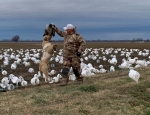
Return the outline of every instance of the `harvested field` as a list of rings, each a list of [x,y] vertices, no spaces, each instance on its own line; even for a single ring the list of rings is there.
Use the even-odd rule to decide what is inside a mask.
[[[107,55],[102,53],[102,49],[99,53],[99,58],[104,56],[107,58],[107,62],[100,59],[100,63],[97,63],[96,60],[89,59],[88,61],[84,60],[85,64],[91,63],[95,68],[99,68],[100,64],[104,65],[104,68],[108,70],[112,64],[108,63],[108,59],[110,59],[112,55],[116,55],[118,61],[117,65],[114,65],[116,70],[115,72],[110,72],[101,74],[97,74],[93,77],[89,78],[84,78],[84,84],[77,84],[76,81],[70,81],[68,86],[64,87],[61,87],[56,84],[45,84],[43,78],[40,78],[41,84],[37,86],[32,86],[19,88],[14,90],[5,92],[1,92],[0,114],[3,115],[118,115],[150,115],[150,103],[149,105],[150,97],[150,71],[149,73],[150,65],[143,69],[138,68],[137,70],[141,75],[138,85],[137,83],[128,77],[128,69],[122,70],[117,66],[121,64],[123,58],[127,59],[126,55],[120,56],[121,50],[117,53],[114,52],[116,48],[117,49],[126,50],[127,53],[132,51],[129,49],[134,49],[138,49],[138,52],[134,50],[130,56],[131,57],[137,57],[140,59],[144,59],[149,62],[149,55],[146,56],[138,55],[139,50],[145,53],[145,49],[150,50],[150,43],[87,43],[86,47],[94,49],[103,48],[104,50],[109,48],[113,48],[112,53]],[[30,59],[31,65],[30,67],[26,67],[22,64],[18,65],[16,70],[12,70],[10,66],[15,60],[10,60],[9,65],[4,68],[9,74],[13,74],[17,76],[22,76],[29,82],[32,77],[38,72],[38,64],[33,63]],[[24,50],[29,49],[30,54],[34,54],[30,49],[40,49],[42,48],[40,43],[0,43],[0,55],[5,51],[3,50],[12,48],[15,54],[17,54],[17,50],[23,49]],[[61,71],[62,65],[58,63],[54,60],[49,63],[56,65],[50,68],[57,70],[57,75]],[[56,52],[54,54],[54,58],[60,50],[63,46],[62,43],[58,43],[58,47]],[[28,70],[31,66],[36,71],[33,73],[29,73]],[[4,65],[3,64],[4,59],[0,60],[0,65]],[[4,77],[0,72],[0,80]],[[91,54],[89,51],[87,55]]]

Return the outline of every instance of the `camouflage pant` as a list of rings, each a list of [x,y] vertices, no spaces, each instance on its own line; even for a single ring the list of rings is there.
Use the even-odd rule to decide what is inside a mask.
[[[80,57],[63,57],[63,68],[69,68],[69,70],[71,66],[73,70],[74,69],[78,70],[79,74],[81,73],[80,66],[81,60],[80,62]]]
[[[74,69],[80,69],[80,65],[81,61],[80,62],[80,57],[63,57],[63,67],[67,67],[68,68],[72,67]]]

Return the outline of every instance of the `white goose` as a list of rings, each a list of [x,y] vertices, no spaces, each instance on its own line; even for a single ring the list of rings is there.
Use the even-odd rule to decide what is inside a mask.
[[[130,68],[128,76],[135,81],[136,81],[137,85],[138,83],[138,79],[139,81],[140,76],[139,72],[138,72],[132,69],[134,68],[130,67],[129,70]]]
[[[10,90],[14,90],[15,88],[16,87],[12,84],[7,84],[7,89]]]
[[[71,74],[70,76],[69,74],[69,80],[74,81],[76,80],[76,78],[75,74]]]
[[[33,68],[29,68],[28,71],[29,73],[33,73],[34,71],[34,69]]]
[[[0,84],[2,88],[6,88],[9,82],[10,81],[8,77],[4,77],[1,81],[1,84]]]
[[[91,71],[89,70],[82,70],[81,74],[83,78],[84,77],[91,77]]]
[[[40,82],[39,78],[36,76],[34,76],[30,81],[31,84],[34,85],[38,85]]]
[[[27,86],[28,84],[29,83],[25,80],[24,79],[21,83],[21,86]]]
[[[6,70],[2,70],[2,75],[7,75],[7,71]]]
[[[114,72],[115,70],[114,66],[111,66],[110,68],[110,72]]]

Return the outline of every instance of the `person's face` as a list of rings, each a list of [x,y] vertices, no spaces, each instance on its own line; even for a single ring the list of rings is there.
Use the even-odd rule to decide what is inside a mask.
[[[72,33],[73,31],[73,29],[68,29],[66,30],[68,34]]]

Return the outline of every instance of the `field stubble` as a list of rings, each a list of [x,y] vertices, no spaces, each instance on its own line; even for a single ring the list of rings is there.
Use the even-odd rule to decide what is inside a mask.
[[[0,114],[3,115],[128,115],[150,115],[150,103],[149,105],[150,97],[150,74],[149,70],[150,68],[149,66],[144,70],[138,69],[139,73],[141,74],[141,78],[139,80],[139,84],[129,78],[128,77],[128,70],[120,70],[111,73],[99,74],[92,78],[85,78],[83,84],[76,84],[76,82],[70,81],[68,86],[64,87],[61,87],[56,84],[49,85],[44,83],[38,86],[17,89],[12,91],[4,92],[6,93],[1,93],[0,97]],[[87,47],[98,48],[127,48],[129,49],[134,48],[142,50],[145,49],[150,49],[149,44],[145,43],[87,43]],[[5,43],[1,44],[0,48],[12,48],[15,50],[22,48],[25,49],[37,48],[41,48],[41,45],[36,45],[36,43]],[[34,76],[26,72],[28,70],[21,66],[18,71],[13,71],[8,68],[6,68],[15,74],[21,74],[29,80]],[[38,69],[38,65],[34,65],[33,68]],[[62,45],[58,45],[58,49],[62,48]],[[58,69],[62,68],[60,65]],[[95,66],[99,66],[96,63]]]

